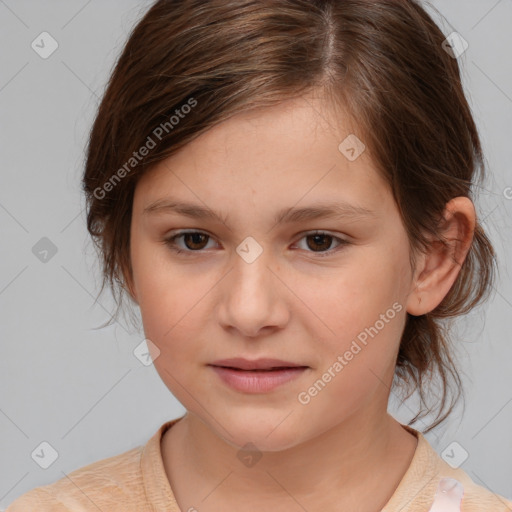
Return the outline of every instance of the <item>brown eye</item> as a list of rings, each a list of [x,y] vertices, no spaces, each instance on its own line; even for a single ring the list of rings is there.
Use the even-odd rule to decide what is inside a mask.
[[[203,249],[205,244],[203,243],[209,238],[208,235],[200,233],[193,232],[191,233],[182,234],[185,246],[189,249],[194,250]]]
[[[330,256],[337,252],[349,243],[348,241],[325,232],[317,231],[313,232],[307,233],[300,240],[307,239],[305,251],[315,254],[315,257],[325,257]],[[334,248],[330,248],[333,241],[336,241],[338,245]]]
[[[164,244],[170,248],[174,252],[180,254],[190,254],[203,252],[212,237],[206,233],[193,231],[183,231],[163,240]],[[312,233],[306,233],[300,240],[307,240],[305,251],[311,253],[315,254],[315,257],[322,257],[331,256],[350,242],[325,232],[317,231]],[[331,248],[333,241],[336,241],[338,245],[334,248]],[[177,244],[177,239],[183,239],[183,244]]]
[[[177,253],[188,253],[201,252],[205,247],[211,236],[203,232],[187,231],[183,231],[167,238],[163,241],[170,249]],[[176,240],[183,239],[183,245],[178,245]]]
[[[312,235],[308,235],[306,238],[313,241],[307,244],[310,249],[316,249],[321,251],[329,249],[332,243],[334,237],[330,235],[324,234],[316,234]]]

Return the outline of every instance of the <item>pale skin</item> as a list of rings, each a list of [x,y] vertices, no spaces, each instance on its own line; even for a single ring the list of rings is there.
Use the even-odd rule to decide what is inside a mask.
[[[375,169],[368,150],[351,162],[338,149],[339,143],[355,130],[321,98],[310,95],[269,108],[238,115],[206,132],[143,176],[134,195],[130,246],[133,277],[127,277],[127,289],[140,308],[146,337],[161,350],[154,364],[165,384],[187,410],[186,416],[164,434],[162,449],[165,470],[181,510],[250,512],[272,506],[272,511],[378,511],[388,502],[410,464],[418,441],[386,411],[405,314],[421,315],[433,310],[451,289],[470,246],[475,228],[474,204],[466,197],[453,198],[446,206],[444,236],[453,241],[447,250],[435,243],[410,267],[408,238],[390,190]],[[217,359],[274,357],[310,367],[300,377],[265,394],[248,394],[228,388],[207,365]],[[333,379],[307,404],[298,403],[297,395],[310,387],[348,348],[357,335],[376,322],[395,302],[403,307]],[[373,214],[311,220],[275,225],[274,216],[283,208],[341,201],[369,209]],[[151,202],[167,198],[198,205],[225,215],[225,220],[195,219],[168,211],[142,213]],[[250,235],[264,250],[250,265],[235,250]],[[263,457],[252,467],[245,466],[236,455],[248,441],[256,445]],[[176,254],[162,241],[180,230],[195,230],[208,235],[202,238],[179,237],[175,243],[185,254]],[[326,232],[327,239],[309,243],[312,229]],[[349,242],[341,247],[339,239]]]

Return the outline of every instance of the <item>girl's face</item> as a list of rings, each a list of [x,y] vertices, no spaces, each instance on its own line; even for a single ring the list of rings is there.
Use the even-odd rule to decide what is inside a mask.
[[[284,102],[278,107],[238,115],[208,131],[143,176],[135,190],[131,230],[132,294],[140,306],[145,335],[160,351],[152,350],[155,367],[169,389],[190,413],[227,442],[240,448],[252,441],[260,450],[277,451],[297,445],[340,425],[377,425],[385,413],[413,278],[409,260],[408,239],[389,188],[376,172],[368,153],[355,144],[349,126],[321,98],[305,97]],[[225,381],[212,364],[217,360],[274,358],[307,368],[291,372],[292,379],[265,390],[260,378],[249,372],[225,371],[245,387],[237,389]],[[265,373],[272,383],[284,373]],[[170,204],[181,204],[181,213]],[[322,209],[335,212],[320,215]]]

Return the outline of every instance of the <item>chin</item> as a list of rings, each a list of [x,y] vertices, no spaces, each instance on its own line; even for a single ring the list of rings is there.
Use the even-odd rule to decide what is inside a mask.
[[[274,419],[273,415],[269,415],[265,418],[263,412],[255,412],[254,418],[242,413],[241,417],[231,416],[226,424],[229,432],[231,436],[214,424],[216,433],[221,437],[230,445],[238,450],[249,450],[254,449],[254,446],[260,451],[276,452],[285,450],[293,447],[300,443],[301,436],[294,424],[287,419],[283,419],[283,415],[281,412],[278,419]]]

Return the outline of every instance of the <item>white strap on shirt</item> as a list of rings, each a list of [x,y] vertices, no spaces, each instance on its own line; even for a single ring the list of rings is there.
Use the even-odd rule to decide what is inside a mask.
[[[464,492],[462,484],[456,479],[446,477],[441,479],[438,486],[433,504],[429,511],[430,512],[462,512],[461,503]]]

